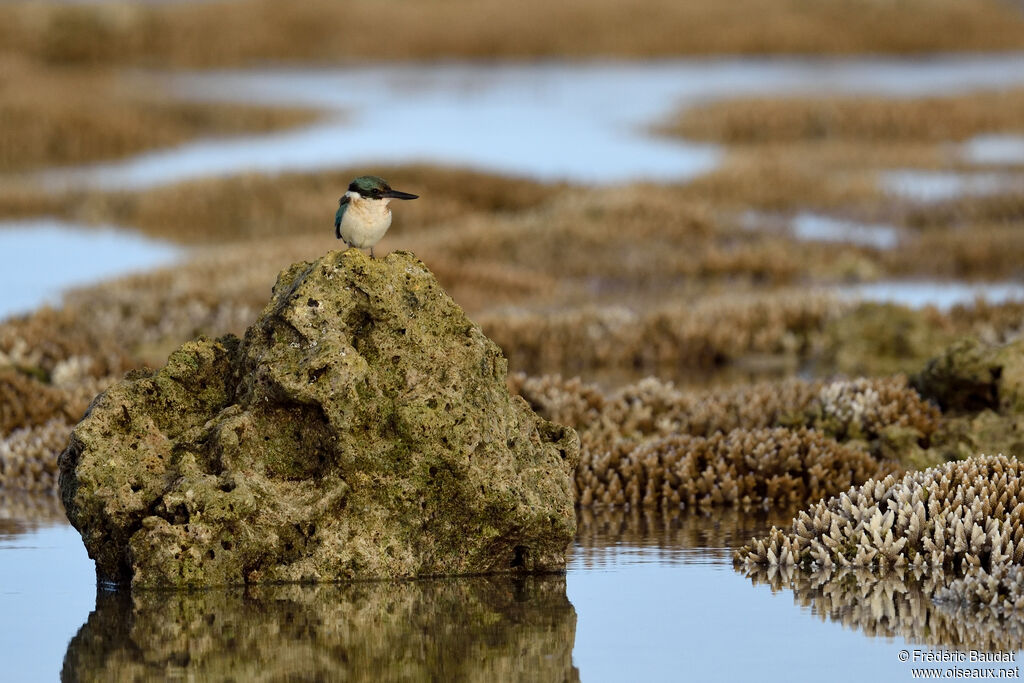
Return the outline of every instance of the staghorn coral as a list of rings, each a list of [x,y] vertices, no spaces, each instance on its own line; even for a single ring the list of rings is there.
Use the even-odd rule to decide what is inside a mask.
[[[690,368],[712,368],[749,354],[800,354],[809,344],[809,337],[849,307],[824,294],[777,293],[756,295],[714,297],[686,306],[676,305],[640,312],[621,307],[571,309],[555,312],[502,311],[479,316],[481,326],[504,350],[512,367],[533,374],[553,371],[573,372],[600,367],[652,368],[669,365]]]
[[[893,377],[836,381],[823,386],[814,402],[804,411],[808,425],[822,430],[840,440],[875,438],[885,430],[895,427],[916,431],[922,439],[932,434],[940,427],[941,413],[937,407],[925,400],[909,385],[906,376],[897,375]]]
[[[787,506],[844,489],[853,484],[895,469],[895,464],[882,464],[864,452],[846,447],[814,430],[770,429],[739,429],[706,437],[678,435],[645,441],[627,454],[584,452],[575,477],[578,505],[648,507],[702,507],[734,504],[745,509]]]
[[[942,143],[991,132],[1019,130],[1024,119],[1024,90],[1014,90],[906,98],[850,96],[779,98],[744,98],[719,101],[688,108],[663,130],[669,134],[736,144],[750,144],[844,139],[867,142],[892,141],[903,144],[911,140]]]
[[[108,386],[113,380],[112,376],[99,378],[72,376],[70,367],[67,372],[58,364],[58,376],[62,378],[60,384],[48,384],[10,369],[0,368],[0,438],[20,428],[37,427],[53,419],[76,420],[82,416],[93,397]],[[4,483],[0,475],[0,486]]]
[[[793,519],[789,534],[775,526],[765,538],[755,539],[735,552],[735,562],[745,565],[797,565],[805,569],[820,567],[920,567],[964,573],[971,567],[993,568],[1005,564],[1024,563],[1024,491],[1021,486],[1022,463],[1011,457],[985,455],[899,476],[891,474],[817,503]]]
[[[309,123],[317,118],[317,113],[288,108],[258,107],[236,104],[183,101],[161,94],[159,89],[141,86],[106,69],[54,69],[25,58],[0,52],[0,171],[8,172],[121,157],[159,147],[166,147],[204,136],[267,132]]]
[[[907,0],[897,3],[848,0],[818,4],[791,0],[736,0],[732,2],[647,0],[626,6],[614,0],[568,0],[558,3],[524,2],[512,7],[500,1],[437,0],[410,4],[382,25],[376,8],[349,1],[308,0],[302,3],[282,3],[271,0],[231,0],[213,3],[3,3],[0,7],[0,44],[57,64],[115,63],[136,66],[238,67],[269,62],[333,63],[347,59],[432,60],[446,59],[632,58],[711,54],[739,55],[786,54],[928,53],[937,51],[1006,50],[1022,47],[1022,20],[1011,5],[991,0],[980,0],[967,4],[953,0]]]
[[[578,428],[584,451],[607,451],[628,448],[645,438],[685,434],[708,437],[716,432],[774,427],[812,427],[839,440],[873,440],[867,447],[876,455],[897,455],[896,445],[908,446],[927,441],[940,425],[940,411],[920,397],[904,376],[832,382],[828,384],[791,378],[709,390],[681,390],[669,382],[650,377],[608,394],[576,378],[565,380],[558,376],[528,377],[520,373],[510,376],[510,387],[549,419]]]
[[[78,364],[78,372],[97,378],[122,372],[131,366],[131,361],[123,344],[117,340],[117,328],[87,324],[79,312],[69,308],[57,310],[45,307],[30,314],[0,321],[0,369],[10,367],[48,382],[52,380],[55,370],[60,375],[66,374],[69,361]]]
[[[63,403],[59,391],[28,376],[8,368],[0,370],[0,435],[7,434],[19,427],[41,424],[51,417],[62,412]]]
[[[55,418],[41,425],[17,429],[0,439],[0,484],[3,488],[42,493],[53,493],[56,489],[58,477],[57,456],[67,445],[72,426],[67,420]]]

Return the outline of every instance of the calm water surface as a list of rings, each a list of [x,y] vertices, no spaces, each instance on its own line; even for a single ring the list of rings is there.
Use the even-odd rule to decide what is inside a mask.
[[[476,63],[361,65],[329,69],[273,69],[180,75],[137,74],[150,88],[167,90],[184,99],[241,101],[273,106],[306,106],[322,110],[325,118],[312,126],[262,135],[202,140],[113,162],[44,172],[43,177],[56,185],[128,189],[241,173],[321,170],[363,164],[425,162],[466,166],[545,180],[560,179],[583,183],[686,180],[714,169],[723,155],[721,147],[656,135],[651,129],[681,107],[745,95],[860,93],[899,97],[1024,86],[1024,52],[993,55],[949,55],[915,59],[863,58],[689,59],[640,62],[591,61],[571,63]],[[0,318],[53,300],[63,288],[166,262],[172,253],[167,246],[115,231],[79,231],[76,226],[45,220],[0,226],[0,248],[6,267],[0,274]],[[879,175],[879,185],[895,195],[916,201],[938,201],[962,195],[1012,191],[1024,186],[1019,169],[971,171],[893,170]],[[927,294],[928,283],[890,284],[856,289],[851,296],[947,306],[983,294],[991,303],[1018,296],[1016,285],[941,284]],[[900,234],[893,226],[860,224],[802,211],[786,227],[796,238],[847,242],[883,248],[897,248]],[[956,147],[961,158],[982,163],[1013,163],[1021,149],[1021,136],[982,136]],[[38,253],[54,254],[63,267],[39,269]]]
[[[935,307],[940,310],[948,310],[957,305],[970,305],[982,300],[990,304],[1018,301],[1024,301],[1024,283],[1014,282],[982,283],[972,283],[952,281],[906,280],[888,280],[877,282],[839,287],[834,290],[840,297],[862,301],[897,304],[913,308]]]
[[[329,69],[275,69],[195,74],[146,80],[147,88],[170,89],[183,98],[249,102],[272,106],[304,106],[323,110],[326,118],[315,125],[290,131],[226,139],[201,140],[172,149],[147,153],[122,161],[51,172],[45,176],[51,183],[112,188],[141,188],[199,178],[250,172],[312,171],[366,164],[435,163],[470,167],[541,179],[604,184],[642,180],[680,181],[705,173],[718,165],[723,149],[713,145],[655,135],[650,130],[682,107],[739,96],[847,93],[904,97],[1012,87],[1024,84],[1024,52],[994,55],[943,55],[917,59],[855,58],[696,59],[631,62],[593,61],[513,64],[477,63],[361,65]],[[907,183],[892,183],[896,191]]]
[[[596,515],[584,511],[566,576],[452,579],[393,583],[387,582],[309,587],[283,586],[186,592],[99,593],[95,590],[93,568],[75,531],[55,520],[35,525],[12,519],[0,521],[0,655],[6,678],[21,681],[129,677],[139,680],[253,678],[404,680],[763,681],[911,681],[910,665],[899,662],[900,649],[972,648],[978,643],[1003,648],[1024,642],[1012,625],[973,617],[945,617],[905,583],[872,579],[798,582],[775,574],[749,577],[732,569],[731,550],[774,520],[726,512],[710,517],[666,518],[626,513]]]
[[[978,136],[964,144],[964,157],[968,160],[975,163],[998,164],[1019,165],[1024,164],[1024,135],[993,135]]]
[[[32,310],[46,303],[59,304],[61,292],[69,288],[136,271],[141,271],[168,264],[183,254],[183,249],[145,237],[134,232],[109,226],[90,227],[46,218],[33,220],[0,221],[0,253],[2,260],[0,271],[0,320],[11,315]]]

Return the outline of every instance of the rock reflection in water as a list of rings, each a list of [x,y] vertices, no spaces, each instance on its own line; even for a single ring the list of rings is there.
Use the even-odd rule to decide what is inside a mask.
[[[579,681],[579,675],[572,663],[577,614],[567,597],[564,575],[509,578],[482,577],[404,582],[368,582],[311,586],[279,585],[186,592],[98,592],[96,608],[68,646],[61,680],[466,680],[471,681],[522,680]]]
[[[768,584],[774,592],[791,588],[796,603],[825,619],[829,619],[870,636],[901,637],[910,643],[964,650],[971,649],[990,652],[1016,651],[1024,648],[1024,613],[1001,612],[986,607],[974,608],[965,605],[933,602],[932,595],[945,585],[946,576],[912,569],[899,569],[882,572],[852,569],[839,569],[809,573],[796,571],[791,567],[752,567],[745,571],[754,585]]]

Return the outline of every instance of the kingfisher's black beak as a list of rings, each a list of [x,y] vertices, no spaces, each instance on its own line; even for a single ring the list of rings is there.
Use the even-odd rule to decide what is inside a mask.
[[[410,200],[417,199],[418,195],[403,192],[389,189],[383,192],[381,196],[385,198],[388,198],[404,200]]]

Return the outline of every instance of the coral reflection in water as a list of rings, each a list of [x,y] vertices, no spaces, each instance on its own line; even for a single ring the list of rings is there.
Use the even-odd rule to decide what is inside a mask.
[[[829,619],[870,636],[901,637],[912,643],[963,650],[971,649],[992,652],[1016,651],[1024,648],[1024,614],[1017,612],[1000,612],[987,608],[970,608],[957,604],[934,603],[931,596],[946,584],[942,574],[931,574],[911,569],[892,569],[882,572],[859,569],[839,569],[805,573],[786,567],[751,567],[746,573],[754,585],[768,584],[774,593],[787,588],[794,592],[794,601],[824,619]]]
[[[544,680],[573,681],[580,679],[571,657],[575,637],[576,613],[566,595],[565,576],[549,576],[469,578],[404,582],[367,582],[313,586],[279,585],[184,592],[98,592],[96,609],[68,646],[62,673],[62,680],[142,680],[171,678],[189,680],[467,680],[471,681]]]
[[[662,508],[577,508],[577,537],[570,563],[570,571],[608,567],[638,562],[668,565],[683,563],[694,563],[724,565],[731,562],[732,550],[750,538],[790,519],[796,508],[784,507],[763,513],[744,512],[736,508],[715,509],[714,514]]]

